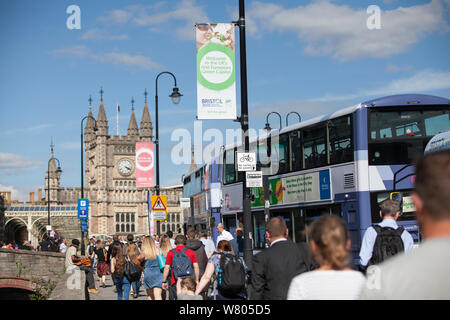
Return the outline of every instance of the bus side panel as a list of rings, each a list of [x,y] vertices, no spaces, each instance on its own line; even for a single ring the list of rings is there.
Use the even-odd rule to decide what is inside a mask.
[[[354,249],[353,253],[354,263],[357,264],[359,259],[359,251],[365,230],[372,224],[370,205],[370,190],[369,186],[370,184],[368,160],[368,127],[367,108],[364,106],[357,109],[354,114],[354,144],[356,168],[357,194],[357,213],[359,224],[358,234],[359,233],[358,245]]]

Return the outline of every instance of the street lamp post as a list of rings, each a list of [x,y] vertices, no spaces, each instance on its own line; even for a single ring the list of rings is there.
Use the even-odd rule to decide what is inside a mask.
[[[244,152],[249,152],[249,139],[248,130],[249,126],[248,111],[247,77],[246,48],[245,23],[245,4],[244,0],[239,0],[239,20],[234,22],[239,28],[240,58],[240,75],[241,97],[241,116],[237,120],[241,123],[242,137],[244,148]],[[243,213],[244,235],[244,260],[251,271],[252,268],[251,263],[253,255],[251,235],[250,231],[251,227],[250,195],[250,189],[246,187],[246,176],[244,173],[242,182],[243,194],[242,198],[243,202]]]
[[[270,112],[266,117],[266,120],[265,129],[270,132],[271,128],[269,123],[268,120],[270,115],[273,114],[277,114],[280,120],[280,126],[279,130],[283,129],[282,128],[282,120],[281,116],[278,112],[272,111],[274,112]]]
[[[293,111],[289,112],[286,116],[286,126],[288,126],[288,118],[290,114],[296,114],[298,116],[299,120],[300,123],[301,121],[301,117],[299,113],[295,111]]]
[[[83,200],[84,196],[84,176],[83,153],[83,121],[89,117],[93,119],[94,121],[94,131],[97,131],[96,119],[89,115],[82,118],[81,123],[81,174],[81,197]],[[81,254],[83,255],[85,254],[84,237],[84,233],[82,230],[82,226],[81,228]],[[90,97],[89,101],[91,102],[92,100]],[[81,223],[81,218],[80,220],[80,225]]]
[[[159,160],[159,128],[158,105],[158,80],[161,75],[165,74],[169,74],[173,78],[174,82],[174,87],[172,92],[169,96],[174,104],[179,104],[182,95],[177,87],[176,78],[172,72],[165,71],[158,74],[155,81],[155,107],[156,129],[155,141],[156,151],[156,184],[155,186],[157,195],[160,195],[160,183]],[[160,229],[160,223],[158,220],[157,227],[157,232],[159,235]]]
[[[49,183],[50,177],[50,163],[52,159],[56,160],[58,162],[58,166],[55,173],[58,175],[60,175],[62,171],[60,166],[60,162],[58,158],[53,157],[53,147],[52,149],[52,157],[49,159],[48,164],[47,182],[48,192],[48,200],[47,198],[48,206],[48,226],[50,226],[50,181]],[[48,230],[48,236],[50,239],[50,230]]]

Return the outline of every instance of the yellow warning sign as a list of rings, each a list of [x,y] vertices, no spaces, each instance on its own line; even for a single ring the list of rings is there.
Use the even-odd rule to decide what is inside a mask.
[[[160,196],[156,195],[158,196],[151,196],[152,211],[167,211],[167,196]]]

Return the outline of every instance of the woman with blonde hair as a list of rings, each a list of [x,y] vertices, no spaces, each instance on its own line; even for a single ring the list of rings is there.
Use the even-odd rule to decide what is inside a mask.
[[[365,283],[365,278],[362,273],[353,270],[349,268],[350,258],[350,250],[351,242],[348,235],[348,229],[346,223],[339,217],[332,215],[326,215],[319,218],[312,223],[309,232],[310,245],[315,259],[320,266],[319,268],[313,271],[300,274],[292,279],[288,292],[287,299],[290,300],[324,299],[329,300],[350,300],[357,299],[360,291]]]
[[[160,246],[161,252],[165,258],[166,258],[169,251],[173,249],[171,242],[170,244],[170,239],[168,235],[167,234],[163,234],[160,239]]]
[[[141,261],[145,261],[144,274],[144,286],[147,292],[147,300],[162,300],[162,274],[160,270],[159,265],[157,258],[158,252],[154,239],[149,236],[143,238],[141,253],[138,258]]]

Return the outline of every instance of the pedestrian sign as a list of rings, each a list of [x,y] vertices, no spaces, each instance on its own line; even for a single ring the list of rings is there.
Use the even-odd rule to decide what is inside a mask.
[[[87,199],[78,199],[78,219],[88,219],[89,200]]]
[[[167,211],[167,196],[153,196],[151,197],[152,207],[152,211]]]

